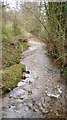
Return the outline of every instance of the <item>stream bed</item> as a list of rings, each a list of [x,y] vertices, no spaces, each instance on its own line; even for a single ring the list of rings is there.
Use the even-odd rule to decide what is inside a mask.
[[[46,49],[44,49],[45,44],[37,40],[37,38],[31,38],[33,37],[29,38],[29,45],[30,47],[25,51],[24,51],[22,55],[24,55],[24,59],[21,59],[20,63],[26,65],[26,71],[29,71],[29,73],[25,73],[26,79],[21,79],[16,88],[15,88],[8,94],[3,98],[2,103],[2,118],[65,118],[65,86],[63,81],[62,83],[62,79],[60,76],[59,69],[52,64],[51,61],[47,55],[47,53]]]

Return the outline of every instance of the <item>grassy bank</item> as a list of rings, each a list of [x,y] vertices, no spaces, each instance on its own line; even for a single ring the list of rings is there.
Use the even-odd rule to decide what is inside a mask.
[[[2,93],[6,93],[4,92],[9,91],[12,89],[17,86],[17,84],[20,80],[21,76],[25,70],[25,65],[20,64],[16,64],[14,65],[10,66],[12,67],[6,68],[4,69],[2,73],[2,82],[3,84],[2,89]]]
[[[2,44],[3,42],[2,50],[2,63],[3,69],[7,67],[10,67],[11,65],[18,64],[20,61],[21,56],[20,55],[22,51],[23,50],[27,47],[27,42],[25,48],[24,46],[22,50],[21,44],[22,45],[24,45],[23,39],[23,35],[21,40],[21,36],[20,38],[16,38],[15,36],[14,40],[3,39],[3,40]]]
[[[11,34],[9,31],[11,30],[8,30],[6,35],[6,33],[3,33],[2,44],[2,91],[3,95],[6,91],[9,91],[15,87],[17,86],[17,84],[19,81],[21,77],[21,76],[25,70],[25,65],[21,65],[20,62],[21,54],[28,46],[27,39],[25,35],[24,34],[24,33],[16,35],[13,35],[12,31]],[[8,29],[10,29],[9,27]]]
[[[27,42],[24,42],[22,46],[23,50],[23,51],[27,49],[28,47],[28,46]]]
[[[15,39],[10,40],[6,38],[7,39],[3,38],[2,43],[3,43],[2,52],[2,69],[3,67],[2,72],[3,70],[2,75],[2,85],[3,83],[2,87],[2,91],[3,95],[6,91],[9,91],[15,87],[17,86],[17,84],[20,80],[21,76],[25,70],[25,65],[20,64],[21,52],[25,50],[28,46],[28,43],[25,41],[27,41],[26,36],[24,39],[21,35],[21,37],[17,37],[17,36],[13,38]]]
[[[11,8],[8,12],[6,9],[6,6],[4,6],[4,1],[1,6],[2,8],[2,83],[4,83],[0,86],[2,86],[2,90],[4,90],[1,92],[5,93],[5,91],[8,91],[15,87],[20,79],[20,78],[23,73],[24,70],[25,72],[25,65],[21,65],[20,63],[21,55],[22,52],[27,49],[28,45],[27,41],[27,37],[25,35],[25,31],[23,27],[23,22],[24,24],[22,17],[21,15],[20,17],[20,13],[15,10],[11,10]]]

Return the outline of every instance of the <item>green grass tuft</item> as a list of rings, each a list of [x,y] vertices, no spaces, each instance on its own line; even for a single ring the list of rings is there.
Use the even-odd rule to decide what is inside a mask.
[[[25,50],[26,50],[28,46],[28,43],[26,42],[24,42],[22,46],[24,51]]]
[[[63,74],[66,79],[67,77],[67,68],[65,69],[64,70]]]

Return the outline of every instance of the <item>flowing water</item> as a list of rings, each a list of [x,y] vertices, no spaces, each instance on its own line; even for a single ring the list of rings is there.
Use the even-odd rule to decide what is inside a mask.
[[[65,87],[60,76],[59,69],[52,64],[48,56],[47,57],[47,53],[46,49],[44,49],[45,44],[37,40],[37,38],[30,37],[29,40],[29,46],[30,46],[27,50],[23,52],[22,57],[24,53],[24,59],[21,59],[20,63],[26,65],[26,70],[31,72],[29,73],[25,73],[26,79],[21,79],[16,88],[15,88],[8,94],[3,98],[2,111],[2,117],[5,118],[58,118],[64,118],[65,116],[64,112],[65,110]]]

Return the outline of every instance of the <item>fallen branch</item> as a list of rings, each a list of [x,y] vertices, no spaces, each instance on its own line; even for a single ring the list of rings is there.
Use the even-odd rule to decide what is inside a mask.
[[[53,63],[55,63],[62,58],[62,57],[67,56],[67,53],[63,55],[56,59]]]

